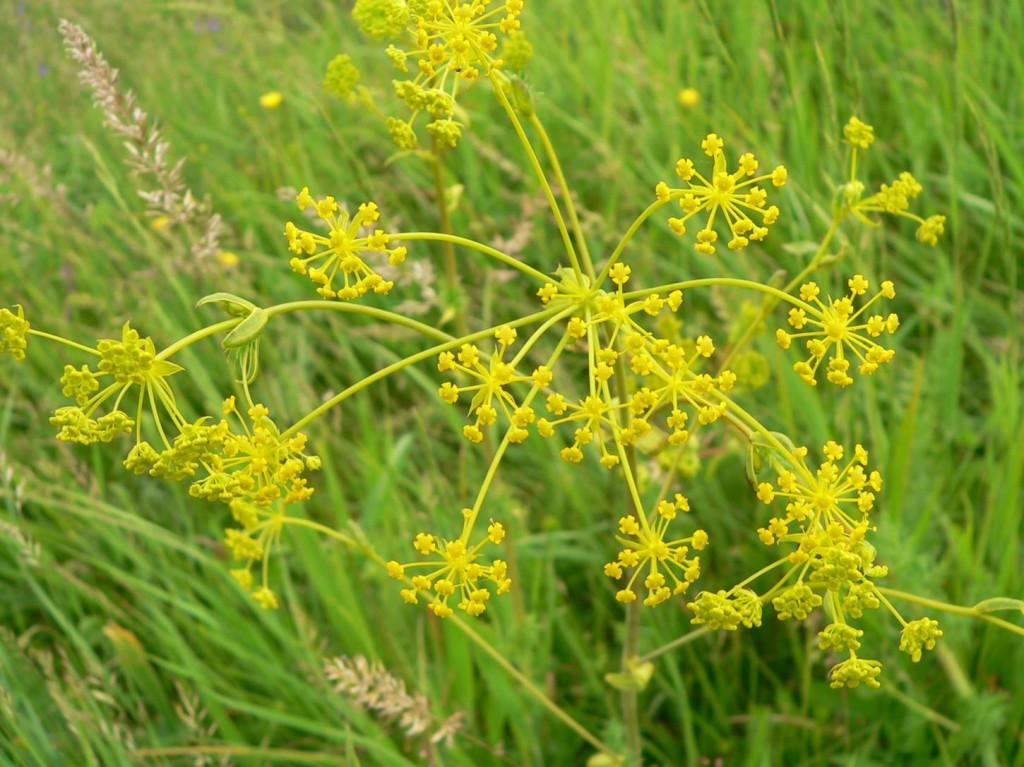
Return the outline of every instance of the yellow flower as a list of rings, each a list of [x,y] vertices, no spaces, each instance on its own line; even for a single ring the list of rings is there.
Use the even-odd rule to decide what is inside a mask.
[[[856,178],[857,172],[858,150],[867,149],[874,141],[873,127],[853,116],[843,130],[845,141],[852,145],[849,180],[842,188],[842,198],[845,209],[870,227],[878,226],[877,222],[868,217],[868,213],[886,213],[911,219],[919,224],[916,236],[919,241],[934,246],[944,230],[945,216],[935,215],[924,218],[909,211],[910,202],[921,193],[922,187],[909,172],[902,172],[891,184],[882,184],[878,192],[866,198],[862,198],[865,187],[864,183]]]
[[[356,0],[352,11],[352,15],[363,34],[378,40],[394,36],[402,32],[409,23],[410,15],[409,4],[404,0]]]
[[[686,87],[678,90],[677,98],[680,105],[687,108],[695,107],[700,102],[700,94],[697,89],[690,87]]]
[[[843,130],[844,140],[856,148],[866,149],[874,142],[873,127],[863,122],[854,116],[850,118]]]
[[[383,278],[360,256],[369,252],[387,255],[389,264],[396,265],[405,261],[407,250],[404,246],[390,247],[390,236],[381,229],[361,232],[379,219],[379,212],[374,202],[362,203],[354,215],[340,209],[335,199],[330,196],[314,200],[305,186],[296,198],[300,210],[314,208],[319,218],[328,225],[329,231],[327,235],[301,230],[292,221],[287,222],[284,233],[288,240],[290,250],[298,255],[307,254],[305,258],[293,257],[289,263],[294,271],[307,275],[318,287],[316,292],[324,298],[353,299],[372,291],[379,294],[387,294],[395,284]],[[334,285],[340,271],[343,282],[341,286]],[[321,260],[320,266],[310,266]]]
[[[790,333],[780,329],[776,331],[777,344],[787,350],[795,339],[805,339],[809,358],[794,364],[793,368],[807,385],[816,386],[816,373],[828,355],[826,379],[831,383],[844,387],[853,383],[853,379],[849,374],[852,358],[859,361],[858,370],[862,375],[870,375],[894,357],[895,352],[880,345],[874,340],[884,333],[893,334],[899,326],[899,319],[896,313],[871,315],[861,322],[857,322],[871,305],[881,298],[891,299],[896,295],[892,281],[883,281],[880,290],[854,312],[854,300],[867,292],[870,283],[861,275],[855,275],[848,282],[850,294],[824,303],[819,299],[820,289],[815,282],[805,283],[800,290],[801,305],[790,310],[788,320],[793,329],[804,332]]]
[[[237,267],[240,262],[239,256],[235,252],[224,250],[218,250],[216,257],[221,266],[230,269]]]
[[[262,108],[269,110],[275,109],[280,106],[283,100],[283,94],[277,91],[269,91],[260,96],[259,103]]]
[[[12,312],[5,307],[0,309],[0,354],[7,352],[17,361],[23,361],[26,355],[27,343],[27,337],[31,323],[24,319],[24,311],[22,306],[16,304],[17,313]]]
[[[533,45],[528,40],[524,34],[518,33],[508,38],[502,47],[501,58],[503,65],[514,71],[520,71],[524,69],[534,53]]]
[[[837,443],[829,440],[823,448],[825,459],[814,473],[805,464],[806,448],[796,449],[790,459],[792,466],[781,470],[776,484],[762,482],[757,489],[757,497],[768,506],[778,498],[786,499],[785,516],[770,519],[769,526],[757,532],[766,546],[778,543],[798,543],[797,549],[788,558],[795,564],[810,562],[812,584],[821,584],[836,592],[845,584],[858,584],[870,577],[885,575],[886,570],[873,565],[874,551],[864,540],[870,529],[868,515],[882,486],[882,477],[878,471],[867,472],[868,452],[857,444],[848,462],[840,469],[845,450]]]
[[[354,99],[354,91],[359,79],[359,72],[352,61],[351,57],[346,54],[339,54],[328,63],[322,85],[325,91],[340,99],[350,101]]]
[[[120,409],[130,388],[139,387],[139,409],[149,406],[157,423],[161,423],[158,408],[166,413],[172,426],[180,428],[187,423],[177,406],[173,392],[165,379],[184,369],[168,360],[158,359],[152,338],[143,337],[126,322],[120,339],[105,339],[98,342],[96,352],[100,359],[95,373],[86,365],[79,369],[67,364],[60,380],[64,394],[75,399],[77,405],[58,408],[50,419],[51,424],[59,427],[58,440],[87,444],[110,441],[120,433],[130,433],[137,422]],[[98,409],[113,396],[116,405],[112,412],[94,418]],[[100,381],[108,375],[114,380],[101,387]],[[0,309],[0,324],[5,317]]]
[[[246,497],[258,506],[267,506],[281,498],[286,505],[308,499],[314,493],[303,473],[320,469],[320,458],[305,452],[307,437],[300,433],[285,439],[263,405],[254,405],[247,410],[249,424],[243,418],[232,398],[225,402],[225,414],[233,414],[241,427],[241,433],[228,432],[226,420],[221,422],[224,431],[222,443],[214,453],[203,458],[203,463],[208,469],[208,476],[192,485],[190,491],[191,496],[229,503]]]
[[[708,542],[708,535],[702,530],[696,530],[691,536],[665,540],[668,528],[679,512],[689,512],[689,500],[677,493],[673,501],[663,500],[657,505],[657,518],[652,525],[641,511],[639,519],[630,514],[619,519],[620,535],[616,538],[623,547],[615,560],[604,565],[604,574],[615,579],[623,579],[628,569],[633,571],[624,587],[617,592],[616,600],[626,603],[634,601],[637,597],[634,585],[643,574],[643,584],[647,594],[643,601],[644,605],[653,607],[666,601],[672,596],[682,594],[700,576],[700,558],[690,556],[691,549],[697,551],[704,549]]]
[[[921,618],[907,623],[901,633],[900,650],[910,655],[913,662],[919,662],[923,651],[934,649],[937,641],[943,634],[937,621],[929,618]]]
[[[484,363],[484,356],[478,347],[465,343],[458,353],[447,351],[440,354],[438,360],[438,371],[443,372],[459,371],[481,382],[467,386],[458,386],[446,381],[438,390],[439,396],[448,404],[456,404],[463,393],[473,392],[468,414],[475,417],[475,423],[464,426],[463,435],[476,444],[483,440],[483,430],[497,422],[499,410],[510,425],[509,441],[520,444],[528,435],[527,427],[535,420],[535,412],[529,405],[522,405],[507,388],[512,384],[523,383],[539,388],[551,382],[551,371],[541,365],[529,376],[518,374],[513,364],[505,361],[505,354],[517,337],[516,330],[509,326],[501,326],[495,332],[496,348]]]
[[[740,155],[736,172],[728,173],[723,141],[715,134],[709,134],[701,144],[704,153],[713,159],[713,170],[708,180],[696,168],[692,160],[684,158],[679,160],[676,167],[677,176],[688,185],[681,188],[672,188],[660,181],[656,188],[656,197],[663,202],[677,200],[683,212],[681,216],[668,218],[669,227],[677,234],[685,234],[687,221],[702,212],[708,213],[705,225],[697,232],[695,249],[706,256],[715,253],[718,234],[714,227],[716,218],[720,213],[732,235],[727,245],[732,249],[743,249],[752,240],[761,241],[780,215],[776,205],[767,206],[767,192],[756,184],[768,180],[776,187],[780,187],[786,182],[786,169],[779,165],[770,173],[756,176],[759,164],[753,154],[747,153]],[[751,215],[756,215],[760,222],[755,222]]]
[[[709,629],[733,631],[738,629],[741,624],[747,628],[761,626],[761,598],[750,589],[740,588],[729,591],[721,590],[715,593],[706,591],[700,593],[697,598],[686,606],[695,614],[691,621],[695,624],[705,624]]]
[[[392,560],[386,564],[388,576],[401,580],[408,578],[411,586],[400,591],[404,601],[417,605],[421,596],[428,599],[429,609],[440,618],[449,617],[454,611],[448,602],[453,598],[457,599],[457,608],[474,617],[484,612],[491,595],[488,583],[497,595],[506,594],[512,585],[507,575],[507,563],[499,558],[486,565],[478,561],[481,549],[488,543],[499,544],[505,536],[503,525],[493,521],[489,524],[487,535],[475,545],[468,545],[468,532],[459,538],[451,540],[421,532],[416,537],[412,546],[423,558],[404,565]],[[462,513],[468,517],[472,511],[466,508]],[[409,577],[407,570],[416,571]]]
[[[880,687],[880,683],[877,679],[882,669],[881,663],[877,661],[858,658],[851,652],[851,657],[847,660],[841,662],[833,667],[830,674],[830,687],[839,689],[843,687],[855,688],[862,683],[869,687],[876,688]]]
[[[512,38],[519,30],[523,0],[506,0],[500,3],[489,0],[471,0],[464,2],[449,0],[428,0],[417,8],[410,7],[410,17],[415,29],[411,50],[405,50],[391,44],[386,51],[398,72],[409,72],[410,61],[415,62],[417,71],[414,79],[393,80],[396,96],[408,106],[413,115],[406,121],[388,117],[388,131],[399,147],[405,149],[415,148],[417,139],[412,124],[419,113],[426,112],[433,119],[427,128],[442,146],[455,146],[461,134],[461,124],[452,119],[455,101],[461,88],[473,83],[478,77],[502,66],[502,60],[494,55],[498,44],[497,32]],[[517,63],[522,63],[528,44],[512,47],[510,53]]]

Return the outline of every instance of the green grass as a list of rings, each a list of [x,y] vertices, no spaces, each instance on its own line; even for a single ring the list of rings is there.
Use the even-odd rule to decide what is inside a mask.
[[[703,259],[657,222],[642,228],[627,255],[646,283],[725,273],[767,279],[777,268],[795,274],[828,224],[831,192],[845,171],[841,127],[854,112],[873,125],[879,138],[862,165],[877,183],[910,169],[925,187],[919,206],[948,216],[946,233],[935,250],[916,242],[910,222],[844,227],[845,261],[821,279],[835,284],[853,269],[896,281],[902,325],[893,366],[841,393],[803,387],[769,337],[756,342],[773,366],[773,383],[743,400],[773,428],[810,443],[865,441],[886,479],[875,540],[894,587],[965,605],[993,596],[1024,597],[1024,387],[1022,381],[1024,186],[1024,7],[1019,3],[618,2],[607,0],[530,0],[523,24],[538,53],[526,73],[581,208],[592,251],[605,252],[652,198],[654,185],[711,130],[790,170],[781,219],[764,245],[739,258]],[[35,339],[27,363],[0,362],[0,447],[6,455],[1,521],[22,535],[0,534],[0,764],[183,765],[231,753],[233,765],[581,765],[592,751],[453,625],[406,606],[379,569],[327,539],[293,530],[273,568],[283,608],[262,612],[232,582],[220,537],[226,514],[172,486],[125,475],[115,451],[56,444],[46,418],[63,403],[57,382],[68,355]],[[427,164],[395,154],[374,116],[321,94],[322,69],[337,52],[348,51],[382,93],[391,75],[379,50],[358,38],[344,3],[155,3],[66,0],[8,8],[0,32],[0,146],[52,172],[41,184],[16,171],[0,185],[1,305],[24,304],[34,325],[84,341],[112,336],[128,318],[162,346],[215,319],[196,299],[224,289],[266,304],[308,297],[308,285],[290,277],[281,226],[295,211],[275,190],[303,185],[352,203],[373,197],[388,218],[410,229],[436,226]],[[760,630],[700,638],[661,658],[641,702],[648,763],[666,765],[1024,765],[1024,640],[967,618],[944,617],[941,648],[915,665],[897,651],[898,629],[881,615],[865,619],[866,640],[886,668],[883,690],[831,691],[812,627],[779,622],[767,614]],[[473,625],[492,646],[606,743],[621,747],[617,696],[602,677],[618,667],[623,615],[600,565],[610,557],[619,488],[599,466],[567,466],[549,443],[530,441],[509,457],[485,513],[508,522],[517,588]],[[308,429],[324,465],[306,515],[328,526],[357,522],[385,557],[401,556],[409,538],[466,505],[487,465],[457,438],[458,415],[437,405],[437,376],[429,363],[345,403]],[[62,16],[82,23],[187,164],[187,183],[225,217],[240,267],[195,269],[185,242],[149,228],[121,150],[62,54],[55,23]],[[447,182],[464,184],[454,228],[484,241],[532,226],[523,257],[543,271],[556,268],[562,247],[526,172],[522,150],[485,86],[466,96],[473,127],[451,159]],[[285,421],[418,346],[409,335],[328,314],[275,321],[268,332],[258,394]],[[711,446],[687,492],[712,541],[702,587],[723,589],[769,560],[753,531],[762,509],[746,488],[743,447],[723,438]],[[399,729],[333,694],[321,671],[323,659],[340,653],[373,657],[430,700],[435,715],[466,713],[464,735],[424,757]],[[215,342],[183,354],[185,413],[209,412],[230,388],[230,373]],[[531,298],[468,259],[459,266],[476,292],[470,322],[479,328],[518,314]],[[643,652],[690,631],[687,613],[669,605],[644,614]],[[688,334],[717,328],[738,295],[694,298],[683,315]],[[674,98],[683,85],[700,90],[700,106],[684,110]],[[279,110],[262,111],[257,98],[270,89],[286,95]],[[420,242],[410,255],[440,265],[440,249]],[[397,300],[418,296],[416,287],[398,287]]]

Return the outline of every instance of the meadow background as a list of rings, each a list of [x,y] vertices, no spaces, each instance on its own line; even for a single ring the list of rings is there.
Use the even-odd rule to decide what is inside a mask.
[[[593,250],[608,246],[653,197],[653,186],[710,131],[790,171],[779,220],[764,245],[739,258],[701,259],[659,223],[643,228],[628,256],[645,284],[723,272],[766,278],[779,268],[794,274],[827,225],[831,192],[846,171],[840,128],[853,113],[875,126],[878,139],[861,166],[875,185],[909,169],[926,188],[914,209],[949,217],[937,249],[916,243],[911,222],[844,228],[851,254],[821,280],[836,285],[855,269],[897,282],[901,326],[894,365],[844,392],[802,387],[768,334],[755,345],[772,362],[772,385],[745,396],[750,409],[805,444],[864,441],[886,480],[875,539],[893,586],[966,605],[994,595],[1024,597],[1022,373],[1024,190],[1024,4],[1017,2],[698,2],[530,0],[522,20],[537,53],[525,72],[581,207]],[[7,765],[582,765],[590,751],[462,634],[405,605],[383,573],[329,541],[291,530],[274,572],[283,607],[263,612],[233,584],[220,538],[226,514],[173,486],[125,474],[117,450],[59,445],[46,418],[63,400],[56,382],[69,354],[34,338],[26,363],[0,362],[0,763]],[[353,55],[367,83],[386,93],[391,74],[379,47],[359,39],[345,2],[2,1],[0,24],[0,305],[23,304],[33,325],[86,342],[115,335],[129,318],[160,347],[219,317],[193,306],[201,296],[223,289],[266,303],[308,297],[309,284],[290,274],[282,227],[296,209],[278,190],[303,187],[352,203],[375,198],[390,224],[431,229],[436,219],[427,164],[395,155],[376,116],[322,92],[323,67],[340,51]],[[882,690],[831,691],[812,629],[779,622],[767,612],[761,629],[702,638],[661,659],[642,701],[648,763],[666,765],[1024,765],[1024,640],[984,624],[938,615],[946,635],[918,665],[897,652],[898,628],[881,614],[864,621],[871,650],[886,665]],[[474,625],[492,645],[594,732],[617,744],[616,696],[602,676],[617,667],[622,613],[600,568],[614,546],[607,474],[593,462],[569,467],[548,443],[530,441],[508,459],[488,512],[509,525],[517,588]],[[426,365],[352,400],[308,430],[324,465],[305,513],[330,526],[356,521],[386,556],[401,556],[415,531],[457,513],[482,473],[483,459],[457,439],[458,412],[438,405],[434,366]],[[56,23],[63,17],[82,24],[161,128],[195,193],[209,198],[229,229],[220,247],[238,256],[193,261],[185,233],[153,229],[114,138],[63,53]],[[539,269],[556,267],[560,246],[503,115],[483,85],[466,97],[473,125],[450,159],[448,184],[461,184],[454,230],[515,249]],[[257,393],[284,421],[416,347],[416,339],[334,315],[276,322],[269,328]],[[687,492],[713,542],[702,587],[725,588],[769,560],[754,531],[763,509],[746,487],[742,449],[725,439],[708,446]],[[427,746],[333,692],[321,669],[336,654],[373,657],[429,700],[438,718],[464,711],[464,728],[451,747]],[[467,258],[462,277],[472,288],[471,321],[484,327],[533,301],[519,285]],[[192,377],[181,404],[186,413],[209,412],[230,389],[231,374],[212,340],[182,355]],[[422,265],[393,295],[434,323],[444,314],[446,287]],[[645,612],[642,646],[650,650],[690,630],[682,608]],[[682,313],[689,331],[727,327],[735,297],[722,293]],[[438,248],[416,242],[409,261],[440,264]],[[701,102],[687,109],[675,97],[682,87],[697,88]],[[270,90],[284,94],[278,109],[263,109],[258,98]]]

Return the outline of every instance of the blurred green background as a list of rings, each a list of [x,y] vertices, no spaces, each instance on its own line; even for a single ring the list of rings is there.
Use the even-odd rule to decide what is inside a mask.
[[[916,243],[910,221],[844,227],[845,260],[819,278],[837,289],[852,271],[895,280],[901,324],[894,365],[846,391],[803,388],[767,332],[754,346],[772,362],[771,385],[744,395],[746,407],[802,444],[863,441],[886,479],[875,540],[894,587],[965,605],[993,596],[1024,597],[1022,542],[1024,443],[1020,332],[1024,324],[1020,238],[1024,233],[1024,3],[999,2],[529,0],[522,24],[537,53],[524,73],[563,162],[594,252],[606,251],[653,196],[653,187],[711,131],[791,175],[778,200],[784,213],[762,248],[705,260],[658,221],[642,229],[627,254],[639,285],[724,273],[767,280],[777,269],[796,274],[828,224],[831,196],[847,170],[841,127],[853,113],[875,126],[877,139],[861,167],[874,186],[910,169],[925,188],[914,210],[947,215],[947,231],[936,249]],[[56,380],[74,354],[32,338],[27,362],[0,361],[0,763],[16,765],[357,764],[582,765],[590,750],[459,632],[404,604],[382,572],[328,540],[291,530],[273,568],[282,609],[262,612],[232,582],[220,537],[227,515],[176,487],[126,475],[117,450],[60,445],[46,419],[63,401]],[[430,168],[416,157],[396,157],[377,115],[322,92],[323,67],[339,52],[349,52],[385,102],[392,74],[380,46],[360,39],[345,2],[4,2],[0,18],[0,305],[23,304],[33,326],[89,343],[116,335],[126,319],[162,346],[219,317],[193,305],[203,295],[225,289],[264,304],[309,297],[309,284],[291,275],[282,229],[296,208],[282,188],[309,188],[351,204],[374,198],[389,229],[436,227]],[[915,665],[897,651],[898,628],[882,614],[864,619],[866,649],[886,665],[882,690],[833,691],[811,626],[782,624],[768,613],[761,629],[700,639],[661,659],[641,700],[648,763],[664,765],[1024,765],[1024,640],[970,620],[939,615],[945,634],[939,649]],[[474,625],[492,645],[608,744],[621,745],[616,696],[602,675],[617,668],[622,614],[600,565],[611,556],[617,487],[595,462],[569,467],[550,443],[531,441],[508,457],[486,513],[507,521],[516,588]],[[402,557],[414,532],[456,520],[487,464],[457,438],[459,414],[436,400],[437,374],[429,363],[351,400],[308,429],[324,465],[305,513],[325,525],[359,524],[385,557]],[[225,219],[224,255],[195,263],[189,232],[152,227],[119,138],[109,133],[60,47],[59,18],[82,24],[181,158],[187,185]],[[472,126],[449,162],[447,184],[462,184],[454,230],[506,246],[543,271],[557,268],[561,245],[523,162],[523,151],[485,85],[464,97]],[[332,314],[282,318],[268,329],[258,395],[285,424],[359,378],[422,346],[410,335]],[[713,542],[701,586],[724,589],[770,560],[754,533],[764,511],[746,487],[742,447],[720,438],[702,446],[700,475],[684,487]],[[332,691],[321,666],[336,654],[371,656],[427,699],[437,718],[464,711],[464,728],[450,748],[413,737]],[[535,305],[523,286],[460,256],[472,325],[484,327]],[[439,248],[417,242],[393,300],[435,324],[445,311]],[[210,413],[231,389],[231,372],[213,341],[184,353],[183,411]],[[713,293],[687,300],[684,332],[726,336],[741,295]],[[642,647],[652,649],[690,630],[686,612],[672,605],[645,613]],[[676,98],[684,86],[699,91],[699,105],[684,108]],[[262,109],[259,98],[272,90],[284,96],[277,109]]]

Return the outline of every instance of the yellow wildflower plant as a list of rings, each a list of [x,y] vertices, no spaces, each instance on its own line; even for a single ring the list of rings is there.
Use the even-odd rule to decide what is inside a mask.
[[[728,247],[735,250],[747,247],[751,241],[761,241],[767,236],[770,226],[777,221],[781,210],[775,205],[767,205],[767,191],[757,184],[769,181],[773,187],[783,187],[788,177],[784,166],[778,165],[769,174],[756,175],[760,166],[755,156],[748,152],[740,155],[735,172],[729,172],[724,151],[724,141],[715,133],[707,135],[700,145],[704,153],[714,161],[710,179],[701,174],[692,159],[684,158],[677,161],[676,174],[688,186],[675,189],[662,180],[655,189],[657,199],[661,202],[677,201],[683,212],[681,216],[668,218],[668,223],[673,232],[682,236],[687,230],[687,223],[697,215],[706,212],[707,216],[703,226],[697,231],[695,249],[703,255],[715,254],[718,231],[714,228],[716,217],[720,214],[730,232]]]
[[[890,214],[910,219],[919,225],[915,235],[919,241],[934,246],[944,231],[946,217],[942,215],[919,216],[909,210],[911,202],[924,190],[911,173],[903,171],[890,183],[881,185],[878,192],[864,198],[865,184],[857,178],[858,150],[867,150],[874,141],[873,127],[852,116],[844,129],[844,139],[852,148],[848,181],[842,188],[842,211],[850,213],[863,223],[873,227],[878,226],[878,222],[871,218],[869,214]]]
[[[707,532],[697,529],[690,536],[666,540],[668,528],[680,512],[690,512],[689,500],[677,493],[673,500],[662,499],[656,507],[657,518],[651,524],[641,512],[639,519],[631,514],[620,518],[618,527],[621,535],[616,538],[623,547],[618,553],[617,558],[604,566],[604,574],[615,579],[623,579],[628,571],[633,571],[625,585],[615,594],[619,602],[629,603],[637,600],[636,582],[645,573],[642,581],[646,596],[642,602],[647,606],[656,606],[684,593],[700,575],[700,556],[690,556],[691,551],[702,551],[708,544]]]
[[[18,313],[11,312],[7,307],[0,308],[0,354],[7,353],[17,361],[23,361],[26,355],[27,343],[27,334],[31,324],[25,319],[23,307],[19,305],[15,307]]]
[[[456,607],[470,616],[479,616],[485,611],[493,588],[496,595],[507,593],[511,586],[507,563],[501,559],[494,559],[489,563],[479,562],[481,549],[489,543],[500,544],[506,535],[502,524],[492,520],[487,527],[486,536],[474,545],[469,543],[467,534],[451,540],[423,532],[417,534],[412,545],[422,558],[402,564],[394,560],[387,562],[386,569],[390,577],[408,582],[409,586],[401,591],[402,598],[410,604],[418,604],[421,597],[427,601],[430,610],[439,618],[451,616],[454,611],[449,602],[456,599]],[[463,513],[468,520],[473,514],[471,509],[465,509]]]
[[[95,373],[88,364],[77,369],[69,363],[60,379],[63,394],[75,400],[76,405],[59,407],[50,418],[51,425],[60,427],[57,439],[86,445],[112,441],[118,434],[136,432],[139,441],[143,411],[148,407],[153,416],[157,431],[164,437],[165,427],[160,415],[162,410],[170,419],[168,427],[176,430],[186,422],[177,405],[174,394],[165,378],[182,371],[183,367],[164,359],[159,359],[152,338],[142,336],[126,322],[120,339],[106,339],[99,341],[95,349],[78,347],[99,357]],[[129,391],[137,386],[139,391],[134,414],[121,410]],[[96,416],[97,410],[112,398],[114,402],[111,412]],[[101,388],[101,382],[108,377],[114,379]]]
[[[524,6],[523,0],[469,0],[426,0],[420,3],[409,3],[404,13],[396,8],[377,15],[378,24],[360,23],[361,28],[373,37],[396,37],[404,27],[406,39],[388,46],[386,52],[399,74],[415,73],[413,77],[393,80],[395,93],[411,112],[409,119],[387,118],[388,133],[401,149],[412,149],[419,143],[413,125],[418,115],[423,112],[429,115],[428,131],[439,146],[455,147],[461,135],[463,124],[454,119],[455,103],[462,89],[475,82],[482,75],[489,75],[504,64],[496,54],[500,34],[512,40],[520,28],[519,18]],[[522,67],[533,49],[526,43],[508,46],[513,69]],[[366,15],[370,3],[358,4],[354,12],[358,18]]]
[[[528,436],[527,427],[535,421],[535,411],[527,404],[519,404],[507,387],[519,383],[533,383],[540,387],[547,386],[551,380],[551,371],[544,366],[537,367],[530,376],[516,374],[516,362],[523,357],[521,352],[511,363],[503,360],[507,351],[517,338],[516,329],[506,325],[495,330],[496,348],[484,364],[484,356],[477,346],[465,343],[458,352],[446,351],[439,356],[437,368],[441,372],[458,371],[481,382],[477,384],[459,386],[449,382],[443,383],[438,392],[442,400],[449,404],[455,405],[463,393],[472,392],[469,415],[475,417],[475,422],[464,427],[463,434],[470,442],[478,443],[483,440],[483,429],[495,424],[500,410],[507,422],[514,426],[509,433],[509,442],[520,443]]]
[[[725,231],[729,249],[757,248],[783,213],[768,195],[788,181],[785,165],[764,173],[752,152],[741,153],[731,171],[719,134],[707,133],[701,145],[711,171],[684,157],[674,167],[681,186],[657,183],[654,197],[613,244],[590,236],[537,105],[520,79],[508,76],[497,53],[502,36],[510,60],[528,49],[519,33],[523,0],[358,0],[352,15],[372,38],[393,40],[385,52],[407,77],[392,83],[413,117],[388,119],[388,131],[403,149],[417,146],[413,122],[421,111],[429,116],[439,231],[384,232],[373,201],[347,213],[333,196],[314,198],[304,186],[295,201],[316,220],[309,231],[288,220],[284,227],[292,271],[310,279],[323,299],[261,306],[229,293],[214,293],[197,304],[218,306],[226,315],[161,350],[126,324],[121,335],[90,348],[30,326],[21,308],[0,310],[0,351],[24,360],[28,339],[53,341],[98,359],[94,367],[66,365],[59,383],[75,405],[58,409],[51,420],[62,440],[91,444],[134,430],[135,444],[123,462],[128,471],[189,483],[190,495],[228,506],[234,522],[224,531],[224,548],[236,565],[230,573],[258,605],[270,609],[280,602],[271,585],[269,562],[290,526],[313,530],[380,564],[380,574],[402,582],[393,598],[426,607],[434,617],[482,616],[493,599],[514,589],[507,560],[488,554],[489,546],[503,545],[511,562],[516,548],[502,524],[483,516],[510,449],[530,436],[560,440],[558,454],[570,464],[597,464],[610,470],[607,508],[596,509],[604,575],[614,580],[624,621],[621,684],[629,764],[641,763],[637,696],[651,674],[649,662],[675,645],[640,653],[642,607],[686,608],[701,631],[759,627],[767,603],[781,620],[804,620],[821,611],[820,648],[845,655],[829,672],[832,687],[879,686],[881,662],[860,657],[863,630],[851,624],[868,610],[885,608],[901,625],[900,647],[915,663],[943,635],[934,619],[905,620],[894,599],[954,611],[959,609],[879,585],[889,570],[871,542],[883,480],[860,444],[850,452],[830,440],[817,467],[807,463],[808,450],[770,429],[749,410],[733,369],[750,366],[748,346],[778,303],[787,304],[789,329],[775,332],[778,345],[802,344],[808,356],[793,366],[803,380],[846,387],[894,359],[878,339],[899,329],[898,315],[876,313],[875,304],[896,294],[888,279],[872,294],[868,280],[853,268],[846,295],[825,298],[814,274],[839,258],[829,251],[848,216],[873,224],[872,216],[891,213],[918,221],[918,239],[933,244],[942,232],[943,217],[918,218],[908,207],[924,190],[909,173],[865,198],[856,160],[874,141],[873,128],[854,117],[844,131],[852,163],[821,244],[792,279],[678,275],[666,284],[645,284],[635,237],[646,221],[669,205],[682,209],[667,224],[678,235],[696,227],[696,252],[710,256]],[[419,364],[437,366],[437,395],[447,404],[468,406],[462,434],[487,464],[453,539],[422,531],[413,538],[414,558],[404,562],[379,552],[352,520],[343,532],[298,511],[314,494],[308,475],[321,467],[303,431],[312,422],[377,383]],[[551,244],[520,250],[455,234],[440,147],[455,145],[462,130],[455,102],[462,89],[484,78],[522,145],[562,248],[542,265],[531,262],[551,254]],[[423,341],[420,349],[387,363],[319,403],[284,429],[254,397],[259,343],[285,315],[313,310],[385,323]],[[708,513],[743,513],[758,500],[777,509],[748,531],[781,555],[772,563],[746,578],[714,573],[715,583],[685,602],[700,577],[708,535],[697,520],[682,533],[680,515],[691,515],[686,492],[709,449],[722,453],[737,444],[748,450],[753,494]],[[413,241],[435,243],[442,251],[446,290],[459,298],[428,322],[352,299],[393,290],[382,264],[401,265]],[[166,379],[185,370],[170,359],[193,344],[215,337],[243,363],[235,394],[221,393],[220,417],[185,418]],[[539,298],[522,311],[514,300],[475,302],[471,274],[456,259],[455,251],[521,281],[519,296]],[[690,291],[745,291],[763,307],[736,315],[724,332],[705,325]],[[324,85],[344,99],[356,92],[355,68],[345,56],[333,60]],[[459,465],[460,488],[475,462]],[[520,449],[522,462],[546,453]]]
[[[852,362],[859,362],[856,369],[861,375],[870,375],[895,356],[894,350],[883,347],[874,340],[885,334],[893,334],[900,325],[897,313],[877,314],[863,317],[868,308],[881,298],[891,299],[895,297],[895,289],[892,281],[883,281],[878,292],[854,311],[854,301],[867,293],[870,286],[866,278],[858,274],[848,280],[849,295],[823,302],[820,298],[820,287],[814,282],[805,283],[800,289],[800,303],[789,311],[788,322],[793,329],[804,332],[792,333],[780,329],[776,330],[776,341],[784,349],[789,349],[794,340],[804,338],[809,358],[794,364],[793,368],[805,383],[812,386],[817,384],[816,376],[827,356],[826,381],[845,388],[854,382],[850,374]]]
[[[380,217],[376,204],[371,202],[362,203],[353,216],[341,209],[334,197],[313,198],[306,186],[295,198],[301,211],[312,208],[329,229],[327,236],[299,229],[292,221],[287,222],[284,233],[291,251],[306,257],[293,257],[289,263],[293,270],[308,277],[318,286],[316,291],[322,298],[348,300],[360,297],[371,291],[378,294],[387,294],[393,287],[394,283],[381,277],[361,256],[370,253],[386,254],[389,264],[396,265],[405,261],[407,250],[404,246],[390,246],[391,238],[385,231],[371,227]],[[335,284],[340,274],[340,284]]]

